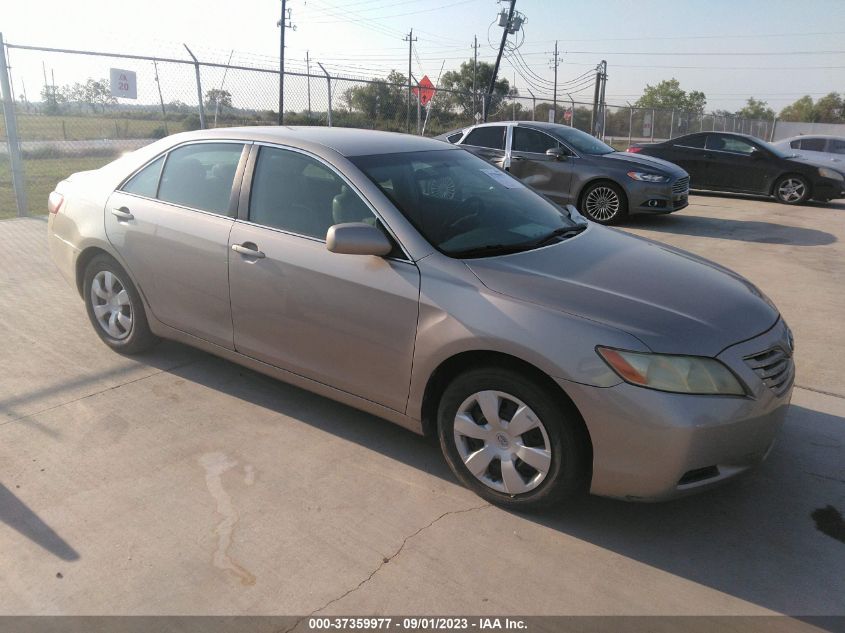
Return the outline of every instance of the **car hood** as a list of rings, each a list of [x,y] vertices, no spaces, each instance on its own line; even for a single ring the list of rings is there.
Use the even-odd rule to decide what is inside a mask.
[[[832,165],[829,163],[835,162],[820,156],[811,156],[800,154],[784,159],[789,162],[793,162],[814,167],[823,167],[835,169],[841,172],[843,171],[843,167],[838,165]]]
[[[627,164],[634,168],[641,168],[645,167],[660,170],[673,176],[681,177],[688,175],[683,169],[671,162],[655,157],[646,155],[624,152],[616,152],[601,155],[600,158],[606,160],[618,161],[621,165]]]
[[[485,286],[498,293],[603,323],[635,336],[655,352],[692,355],[715,356],[728,346],[753,337],[769,329],[779,318],[778,312],[754,285],[737,274],[716,264],[669,246],[592,224],[584,233],[554,245],[521,253],[490,258],[464,260],[466,264]]]

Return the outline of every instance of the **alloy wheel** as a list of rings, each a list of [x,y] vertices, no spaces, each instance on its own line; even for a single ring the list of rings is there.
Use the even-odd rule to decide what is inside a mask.
[[[129,336],[132,330],[133,318],[133,308],[129,294],[123,282],[112,271],[104,270],[98,272],[94,277],[91,284],[90,301],[97,323],[112,339],[121,340]]]
[[[777,193],[779,198],[785,202],[796,202],[801,200],[804,196],[806,192],[806,185],[800,179],[794,178],[786,178],[779,184]]]
[[[585,199],[585,207],[587,214],[599,221],[607,221],[612,219],[619,212],[620,206],[620,201],[619,197],[615,191],[609,187],[605,186],[599,186],[592,189],[587,195]]]
[[[454,440],[459,454],[466,468],[479,480],[491,489],[510,495],[522,494],[531,491],[542,483],[551,469],[552,461],[551,444],[545,427],[537,415],[521,400],[504,392],[488,390],[475,393],[466,399],[459,407],[454,420]]]

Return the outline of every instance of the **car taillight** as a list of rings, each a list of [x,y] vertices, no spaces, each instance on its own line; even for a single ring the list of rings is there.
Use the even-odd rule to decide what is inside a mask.
[[[54,191],[49,194],[48,201],[48,211],[50,214],[54,214],[58,213],[64,201],[64,197],[59,192]]]
[[[641,152],[642,148],[634,146],[631,146],[626,149],[626,152],[633,153],[637,153]]]

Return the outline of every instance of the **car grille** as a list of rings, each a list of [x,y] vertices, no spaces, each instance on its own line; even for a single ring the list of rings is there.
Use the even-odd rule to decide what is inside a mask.
[[[673,193],[684,193],[688,191],[689,187],[689,177],[682,177],[677,180],[673,183],[672,188]]]
[[[765,351],[745,357],[745,361],[762,380],[766,386],[773,390],[777,395],[781,395],[787,391],[792,384],[794,377],[794,363],[792,357],[780,347],[774,347]]]

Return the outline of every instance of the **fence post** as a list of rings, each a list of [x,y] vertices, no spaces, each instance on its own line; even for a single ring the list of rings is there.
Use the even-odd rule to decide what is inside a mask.
[[[323,71],[327,80],[328,100],[327,123],[328,127],[332,127],[332,98],[331,81],[331,77],[322,64],[323,63],[318,62],[318,64]]]
[[[28,208],[23,164],[21,159],[16,117],[16,102],[13,94],[11,93],[5,45],[3,41],[2,33],[0,33],[0,70],[0,91],[2,91],[2,97],[8,150],[18,217],[24,217],[28,215]]]
[[[777,115],[773,118],[769,142],[774,142],[775,132],[778,120]]]
[[[652,113],[651,122],[651,141],[653,144],[655,136],[656,120],[656,113],[654,108],[652,108],[651,115]]]
[[[632,143],[633,119],[633,115],[634,111],[633,106],[629,106],[629,125],[628,146],[630,147]]]
[[[202,92],[200,68],[199,63],[197,59],[188,47],[187,44],[183,44],[194,62],[197,89],[200,124],[201,129],[206,129],[206,123],[203,102],[203,96]]]
[[[675,115],[675,109],[673,108],[671,113],[670,122],[669,139],[673,138],[674,121]]]

